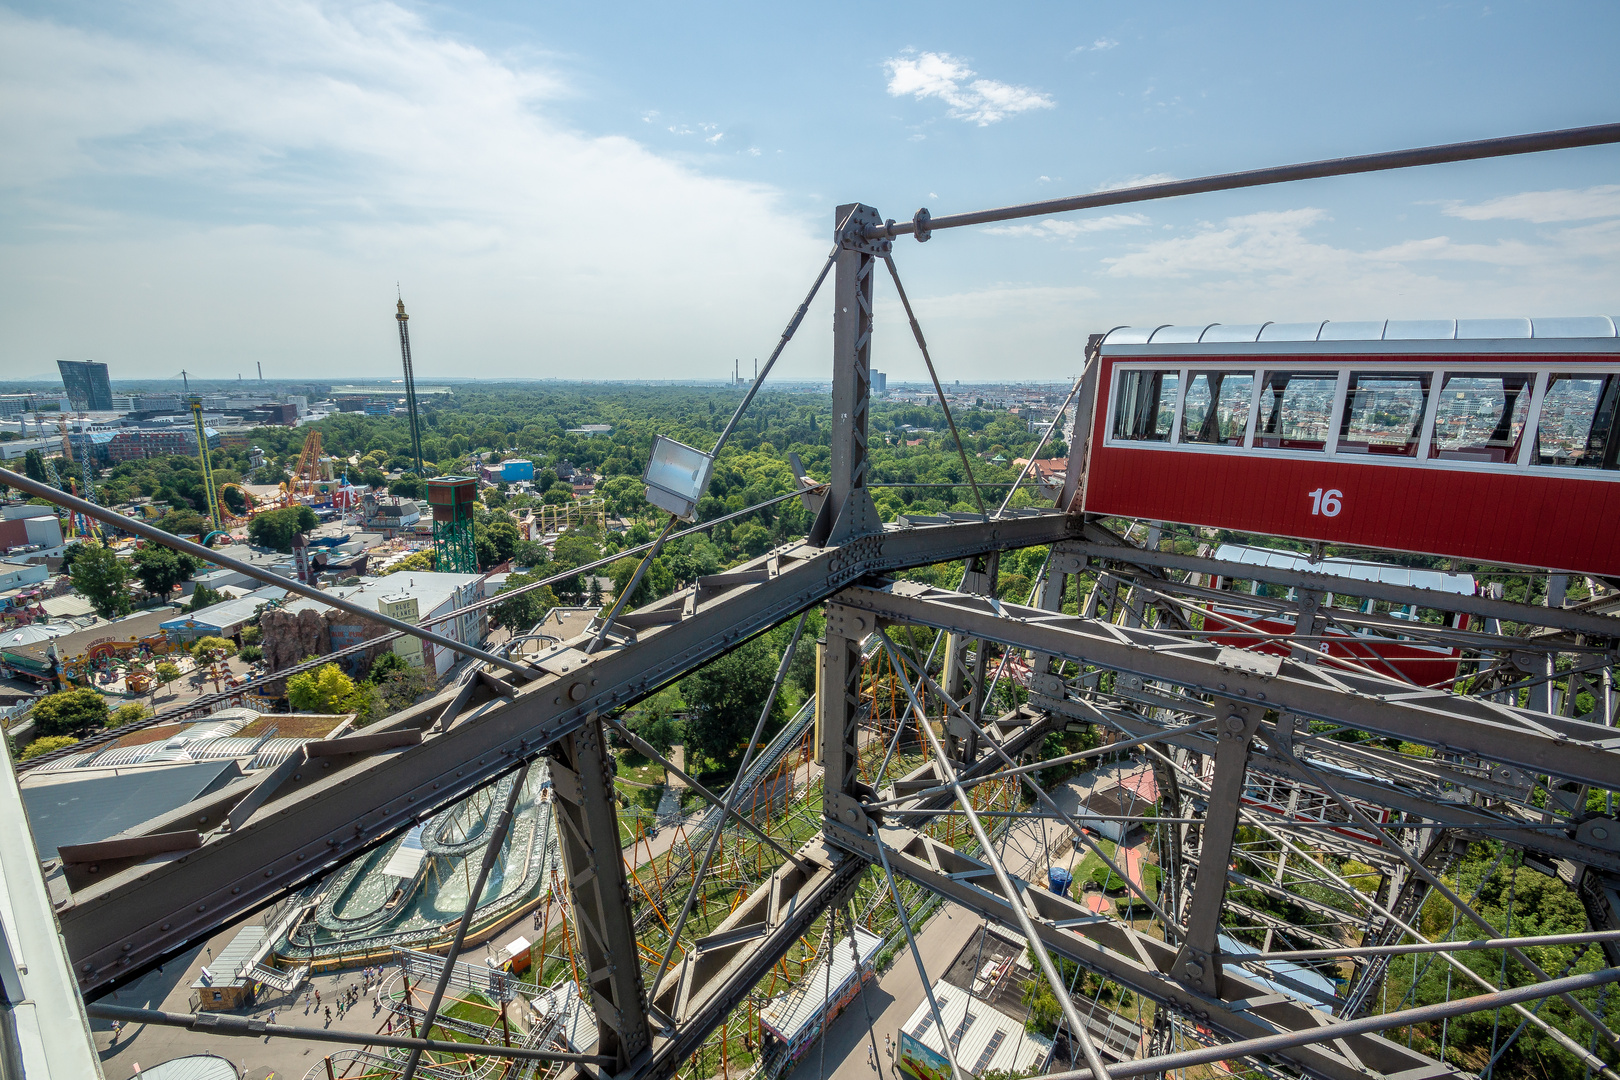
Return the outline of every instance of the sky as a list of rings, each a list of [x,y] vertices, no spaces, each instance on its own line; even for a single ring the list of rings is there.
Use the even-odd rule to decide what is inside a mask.
[[[343,379],[397,375],[396,286],[408,306],[418,378],[713,379],[768,355],[830,249],[835,206],[859,200],[900,221],[926,206],[935,216],[1163,179],[1620,120],[1619,5],[1608,3],[1399,3],[723,4],[183,2],[89,3],[0,3],[0,380],[49,375],[57,358],[105,360],[115,379],[175,376]],[[1620,313],[1620,147],[1602,147],[1198,196],[899,239],[894,255],[943,379],[967,382],[1072,378],[1088,334],[1127,324]],[[888,281],[878,282],[873,364],[899,382],[927,376]],[[826,379],[830,366],[830,303],[821,296],[776,370],[783,379]]]

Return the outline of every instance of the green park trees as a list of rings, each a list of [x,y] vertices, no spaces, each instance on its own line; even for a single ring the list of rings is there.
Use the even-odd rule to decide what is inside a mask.
[[[166,599],[176,586],[189,579],[201,565],[199,560],[188,554],[174,550],[153,542],[147,542],[135,552],[132,561],[134,575],[151,595],[160,599]]]
[[[779,659],[767,638],[760,637],[749,641],[681,680],[679,690],[689,707],[685,731],[689,754],[694,751],[718,762],[729,762],[744,746],[760,716],[773,683]],[[780,721],[785,705],[779,697],[773,709],[771,727]]]
[[[498,602],[491,609],[491,622],[516,634],[525,633],[542,618],[546,612],[557,605],[557,597],[548,585],[531,590]],[[542,573],[514,573],[508,577],[498,596],[544,578]]]
[[[41,698],[34,706],[31,715],[35,723],[35,732],[40,736],[76,736],[105,726],[109,716],[109,708],[106,699],[94,689],[84,687],[64,691]]]
[[[317,515],[308,506],[289,506],[260,514],[253,519],[248,528],[249,539],[252,543],[286,553],[291,553],[293,540],[298,534],[315,528],[320,523]]]
[[[302,672],[287,678],[287,697],[292,711],[336,714],[361,710],[356,683],[333,662],[314,670]]]
[[[75,546],[75,555],[71,562],[70,577],[75,590],[91,603],[97,614],[104,618],[112,618],[130,613],[131,605],[126,588],[131,576],[129,570],[112,549],[97,543],[85,542]]]

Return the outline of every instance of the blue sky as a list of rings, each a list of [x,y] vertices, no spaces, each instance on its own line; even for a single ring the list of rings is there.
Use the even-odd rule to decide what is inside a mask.
[[[119,378],[195,374],[334,378],[394,373],[393,284],[405,289],[419,370],[428,375],[579,378],[709,377],[768,352],[826,252],[834,205],[860,199],[901,220],[923,205],[942,214],[1130,183],[1620,119],[1616,5],[1499,3],[926,5],[328,4],[273,0],[257,4],[0,4],[0,378],[50,372],[57,357],[105,359]],[[896,256],[946,379],[1058,379],[1074,373],[1086,334],[1126,323],[1620,313],[1620,148],[1599,148],[1183,199],[901,241]],[[886,288],[880,286],[876,365],[899,380],[924,373]],[[830,320],[823,300],[782,362],[787,378],[825,375]]]

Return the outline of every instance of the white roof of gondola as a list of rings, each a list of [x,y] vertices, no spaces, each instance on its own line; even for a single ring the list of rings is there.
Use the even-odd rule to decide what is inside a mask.
[[[1334,557],[1312,562],[1303,554],[1276,549],[1221,543],[1215,553],[1216,560],[1317,574],[1344,579],[1385,583],[1462,595],[1473,595],[1477,589],[1472,575],[1460,574]]]
[[[1588,352],[1620,353],[1620,316],[1581,317],[1284,322],[1249,324],[1165,324],[1117,327],[1106,334],[1101,347],[1117,356],[1181,354],[1193,355],[1288,354],[1309,342],[1312,353],[1393,353],[1544,352],[1555,353]]]

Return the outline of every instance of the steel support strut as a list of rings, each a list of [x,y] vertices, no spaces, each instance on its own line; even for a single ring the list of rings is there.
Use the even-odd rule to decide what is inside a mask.
[[[606,747],[600,722],[593,720],[549,747],[554,787],[558,840],[568,884],[583,980],[597,1019],[599,1035],[598,1052],[616,1059],[620,1073],[649,1048],[650,1034],[635,931],[621,852],[611,750]]]
[[[834,292],[831,455],[829,491],[810,533],[811,544],[841,544],[849,540],[881,531],[881,519],[866,487],[871,343],[873,324],[873,272],[877,259],[891,251],[892,241],[864,239],[864,231],[881,223],[876,210],[860,204],[845,204],[836,210],[835,227],[839,227]]]
[[[1217,713],[1224,713],[1219,722],[1213,777],[1200,839],[1200,871],[1195,880],[1183,941],[1172,970],[1175,977],[1212,995],[1220,993],[1221,975],[1219,932],[1227,882],[1226,868],[1230,862],[1241,799],[1246,778],[1251,741],[1265,712],[1261,706],[1217,700]]]

